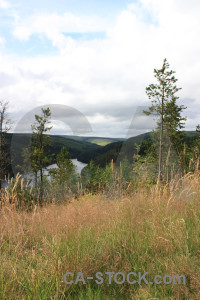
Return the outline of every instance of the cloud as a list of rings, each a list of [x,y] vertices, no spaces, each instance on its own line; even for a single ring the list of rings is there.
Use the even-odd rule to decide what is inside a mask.
[[[91,121],[94,131],[94,135],[112,135],[125,136],[133,118],[137,106],[151,104],[145,93],[145,87],[150,83],[154,82],[153,69],[161,67],[163,58],[167,58],[170,64],[170,68],[177,71],[176,76],[179,80],[176,84],[183,88],[180,92],[180,104],[188,105],[188,128],[195,128],[195,124],[199,124],[200,98],[199,78],[200,74],[200,61],[199,57],[200,49],[200,22],[199,18],[200,10],[200,1],[172,0],[139,0],[137,4],[133,3],[119,13],[116,19],[112,23],[97,16],[81,16],[64,11],[62,15],[56,14],[43,14],[30,16],[24,19],[18,18],[13,31],[15,38],[20,39],[24,43],[34,35],[47,37],[58,50],[57,54],[51,55],[37,55],[30,57],[19,56],[14,53],[12,55],[0,54],[1,71],[5,78],[12,76],[11,84],[0,89],[0,97],[10,100],[12,113],[18,115],[24,113],[38,105],[58,103],[72,106],[83,112]],[[75,39],[67,35],[67,33],[76,32],[93,32],[105,32],[105,37],[100,39]],[[141,118],[136,130],[147,130],[147,125]],[[192,104],[190,99],[195,100]]]
[[[22,21],[20,20],[17,21],[13,33],[15,37],[21,40],[28,40],[33,34],[44,35],[50,40],[52,41],[53,45],[61,49],[70,40],[66,37],[67,33],[69,35],[72,33],[102,32],[106,30],[108,24],[104,20],[97,16],[78,16],[71,13],[65,13],[61,15],[55,13],[53,14],[41,14],[35,15]]]
[[[5,39],[4,38],[0,36],[0,46],[4,46],[5,42]]]
[[[12,86],[17,83],[17,79],[14,77],[10,75],[3,73],[0,72],[0,88],[6,87],[8,86]]]
[[[8,1],[4,0],[0,0],[0,9],[6,9],[10,7],[10,5]]]

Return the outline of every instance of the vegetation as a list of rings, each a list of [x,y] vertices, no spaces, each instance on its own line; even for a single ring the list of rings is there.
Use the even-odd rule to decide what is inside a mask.
[[[58,167],[59,168],[53,168],[50,170],[52,178],[52,180],[57,181],[58,181],[59,184],[61,184],[68,181],[72,175],[75,171],[75,167],[72,162],[69,154],[65,147],[62,147],[60,154],[57,155],[56,159],[56,163]]]
[[[159,133],[159,151],[158,160],[159,164],[158,177],[158,181],[162,180],[163,149],[164,141],[164,132],[169,141],[167,144],[170,152],[171,145],[177,150],[181,148],[182,138],[184,134],[181,130],[184,126],[184,121],[187,119],[180,115],[185,108],[184,106],[178,106],[176,102],[177,102],[178,98],[175,94],[181,89],[176,86],[177,80],[174,75],[175,71],[169,70],[169,64],[165,58],[161,69],[154,69],[154,75],[157,80],[157,84],[151,84],[146,88],[146,92],[149,98],[152,102],[152,104],[148,111],[144,113],[148,114],[155,113],[159,115],[160,117],[157,130]],[[165,145],[166,143],[166,137],[165,139]]]
[[[175,84],[177,80],[173,75],[175,71],[168,71],[169,65],[165,59],[162,68],[154,71],[159,84],[151,84],[147,89],[147,94],[153,103],[147,114],[156,112],[160,117],[155,131],[130,138],[125,141],[113,139],[113,142],[101,147],[94,142],[102,143],[102,139],[86,137],[48,136],[47,132],[51,129],[50,122],[51,111],[43,108],[40,115],[35,115],[35,122],[32,127],[34,135],[9,134],[2,130],[0,147],[4,136],[9,145],[13,137],[16,154],[20,156],[22,151],[17,141],[27,146],[24,152],[24,162],[28,169],[22,171],[32,171],[35,175],[35,185],[31,185],[31,180],[24,179],[24,174],[17,174],[4,188],[0,187],[0,255],[1,259],[0,278],[0,299],[200,299],[199,271],[200,204],[199,200],[200,186],[200,125],[197,125],[195,132],[183,132],[185,118],[182,114],[184,107],[176,105],[178,98],[175,94],[179,89]],[[155,275],[166,276],[183,275],[186,280],[185,284],[148,284],[130,283],[116,284],[112,275],[110,285],[105,272],[142,273],[148,272],[147,280],[151,282]],[[76,276],[81,271],[86,283],[66,285],[64,275],[68,271]],[[76,158],[89,164],[77,175],[71,158]],[[94,277],[97,272],[104,274],[102,286],[86,277]],[[50,180],[45,175],[44,170],[52,161],[58,166],[49,170]],[[21,163],[21,158],[14,157],[13,166]],[[9,162],[4,170],[2,166],[2,174],[8,174]],[[0,148],[1,158],[3,151],[9,154],[9,148]],[[174,148],[175,156],[171,153]],[[40,176],[38,181],[38,171]]]
[[[55,135],[49,135],[50,144],[48,148],[49,153],[55,154],[54,158],[52,161],[54,164],[56,155],[58,154],[63,146],[66,147],[72,159],[76,158],[81,161],[88,164],[91,159],[95,159],[101,151],[104,151],[104,147],[99,146],[95,144],[91,143],[84,139],[82,140],[77,139],[73,139],[70,137],[66,137]],[[12,140],[12,148],[15,155],[14,159],[12,163],[15,167],[23,164],[24,158],[22,155],[22,148],[26,148],[30,145],[30,141],[32,136],[31,134],[12,133],[8,133],[6,136],[8,142],[9,148]]]
[[[49,170],[49,174],[51,177],[51,187],[53,187],[54,193],[55,194],[57,199],[65,199],[66,201],[66,195],[73,191],[76,192],[77,182],[78,184],[78,178],[75,169],[75,167],[67,150],[64,146],[62,148],[59,154],[57,155],[56,160],[57,168],[52,168]]]
[[[45,109],[42,108],[42,114],[40,115],[35,115],[35,122],[32,126],[33,133],[30,145],[30,151],[28,154],[30,154],[28,158],[30,158],[31,171],[34,173],[35,177],[35,186],[37,189],[38,183],[38,171],[40,174],[40,178],[39,197],[40,205],[42,205],[44,189],[44,168],[50,164],[52,160],[52,157],[48,155],[48,147],[50,144],[50,137],[44,134],[52,128],[51,126],[48,127],[49,122],[50,124],[49,118],[50,120],[51,113],[49,108]],[[26,154],[29,150],[29,149],[27,149],[27,150]]]
[[[0,255],[1,259],[0,280],[1,287],[0,292],[0,299],[121,299],[199,299],[200,294],[199,275],[200,270],[199,266],[200,204],[198,195],[200,191],[199,172],[195,173],[185,176],[180,180],[175,180],[161,189],[156,185],[149,188],[143,186],[136,189],[123,197],[121,201],[110,201],[98,195],[94,196],[88,195],[82,197],[77,201],[71,199],[71,203],[58,205],[50,204],[42,208],[35,207],[31,213],[12,210],[12,204],[6,203],[1,212],[0,224],[1,236]],[[103,285],[98,285],[92,280],[87,280],[85,285],[81,283],[66,286],[63,275],[67,272],[77,273],[82,272],[85,278],[89,276],[95,276],[96,272],[104,273],[109,271],[129,273],[130,271],[143,273],[148,272],[147,278],[150,282],[155,275],[184,275],[186,279],[186,284],[153,285],[125,283],[119,286],[115,283],[113,277],[110,286],[105,274]]]
[[[7,141],[6,137],[6,133],[10,130],[11,126],[11,124],[7,114],[8,104],[8,102],[2,101],[0,101],[0,188],[1,190],[4,181],[7,174],[7,172],[10,168],[10,156],[9,154]]]

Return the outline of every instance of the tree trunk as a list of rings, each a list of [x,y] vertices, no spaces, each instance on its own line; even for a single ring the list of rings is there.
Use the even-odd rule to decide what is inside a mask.
[[[162,97],[161,110],[161,120],[160,120],[161,122],[160,127],[161,125],[160,130],[160,138],[159,155],[159,165],[158,180],[158,184],[161,180],[162,182],[162,149],[163,133],[163,122],[164,106],[164,85],[163,87],[163,93]]]

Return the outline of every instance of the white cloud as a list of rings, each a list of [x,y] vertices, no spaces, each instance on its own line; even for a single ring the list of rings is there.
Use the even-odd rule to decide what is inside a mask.
[[[105,31],[107,27],[107,22],[97,16],[89,16],[91,17],[83,16],[78,16],[71,13],[64,13],[63,15],[53,14],[43,14],[32,16],[32,17],[22,21],[17,20],[15,28],[13,33],[16,38],[23,40],[28,40],[32,34],[43,34],[53,42],[53,44],[60,46],[60,39],[62,43],[66,36],[62,33],[75,33],[94,32]]]
[[[0,9],[6,9],[10,7],[10,5],[8,1],[4,0],[0,0]]]
[[[106,31],[109,22],[104,20],[97,16],[77,16],[71,13],[64,13],[63,15],[53,14],[45,14],[35,15],[22,21],[16,18],[15,30],[14,28],[13,33],[14,37],[20,40],[24,41],[29,40],[32,35],[35,34],[42,37],[42,35],[49,39],[52,43],[52,45],[56,47],[62,51],[63,48],[73,46],[73,42],[71,38],[66,33],[77,33],[98,32],[102,32]]]
[[[4,46],[5,42],[5,38],[4,38],[0,36],[0,46]]]
[[[183,88],[180,94],[186,105],[191,106],[190,99],[194,99],[196,110],[200,109],[200,90],[199,86],[200,68],[200,37],[200,2],[195,0],[188,1],[184,0],[141,0],[139,5],[130,4],[127,9],[121,12],[116,19],[114,25],[97,17],[78,16],[68,13],[33,16],[23,21],[19,19],[14,30],[15,37],[24,40],[30,39],[32,34],[45,35],[59,50],[58,54],[53,56],[39,56],[27,58],[14,56],[0,56],[1,69],[9,76],[16,77],[16,84],[3,87],[0,91],[0,97],[8,98],[12,104],[12,112],[20,110],[26,111],[38,105],[52,103],[60,103],[72,106],[89,115],[95,129],[99,134],[101,126],[104,130],[104,134],[108,135],[116,131],[122,133],[122,127],[125,136],[134,113],[134,107],[148,103],[145,93],[145,86],[154,81],[153,69],[161,67],[163,58],[167,57],[171,68],[177,71],[178,85]],[[64,32],[88,32],[106,31],[106,38],[98,40],[75,40],[65,36]],[[195,115],[191,124],[199,123],[199,116]],[[116,120],[121,112],[120,121]],[[113,124],[108,126],[105,122]]]

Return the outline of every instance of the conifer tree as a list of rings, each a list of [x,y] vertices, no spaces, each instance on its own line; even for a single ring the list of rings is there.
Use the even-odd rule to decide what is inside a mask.
[[[75,172],[75,167],[72,161],[69,153],[65,147],[63,146],[61,149],[60,153],[57,155],[56,160],[56,161],[58,168],[52,168],[50,172],[53,179],[54,180],[61,185],[62,184],[68,181],[70,178]]]
[[[148,111],[143,111],[148,115],[156,112],[159,117],[158,125],[159,137],[159,160],[158,181],[162,180],[162,165],[163,149],[163,145],[164,131],[170,139],[171,143],[178,151],[183,133],[181,130],[184,126],[186,118],[181,116],[182,111],[186,108],[182,105],[178,106],[176,102],[179,98],[176,94],[182,88],[178,88],[176,85],[177,80],[174,75],[175,71],[169,70],[169,64],[165,58],[161,69],[154,69],[154,76],[158,83],[150,84],[146,89],[146,93],[148,97],[152,103]]]
[[[11,123],[7,115],[8,106],[8,102],[2,101],[0,101],[0,190],[2,187],[2,185],[6,174],[10,166],[10,160],[8,148],[8,141],[6,137],[7,132],[11,129]]]
[[[30,156],[31,164],[31,168],[35,175],[35,184],[37,187],[37,176],[38,170],[40,173],[40,204],[42,204],[43,192],[43,169],[48,165],[51,163],[52,158],[48,153],[48,147],[50,144],[50,137],[44,134],[48,131],[51,130],[52,126],[48,126],[50,122],[51,113],[49,108],[45,109],[42,108],[42,114],[40,115],[35,115],[35,122],[32,126],[33,134],[30,147],[31,151]]]

